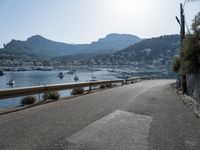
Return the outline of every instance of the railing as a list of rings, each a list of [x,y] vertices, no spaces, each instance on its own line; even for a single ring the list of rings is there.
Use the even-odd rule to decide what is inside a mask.
[[[117,83],[126,84],[129,82],[135,82],[136,80],[145,79],[151,79],[151,77],[144,77],[142,78],[130,78],[126,80],[112,80],[104,81],[86,82],[72,83],[62,84],[58,84],[42,85],[38,86],[24,87],[17,88],[5,89],[0,90],[0,100],[3,99],[17,97],[21,96],[25,96],[35,94],[39,94],[43,93],[44,95],[44,100],[46,96],[45,96],[48,92],[53,91],[69,90],[70,89],[84,87],[89,87],[89,91],[93,90],[92,89],[91,87],[105,84],[109,84],[110,88],[111,87],[113,83]]]

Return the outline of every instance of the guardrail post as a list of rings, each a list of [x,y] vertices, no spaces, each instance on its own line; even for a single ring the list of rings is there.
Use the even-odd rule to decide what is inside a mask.
[[[92,87],[90,83],[89,88],[89,92],[93,91],[92,90]]]
[[[133,84],[134,83],[133,80],[130,80],[130,84]]]
[[[43,97],[44,101],[48,99],[48,91],[44,91],[44,96]]]

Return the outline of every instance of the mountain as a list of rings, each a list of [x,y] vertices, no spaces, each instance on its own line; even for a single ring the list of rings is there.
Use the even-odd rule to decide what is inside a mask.
[[[133,35],[127,34],[119,34],[113,33],[115,34],[110,34],[105,37],[106,38],[101,38],[97,41],[96,42],[92,42],[87,48],[87,53],[94,53],[92,52],[101,53],[115,52],[123,49],[129,46],[141,41],[142,40],[138,37]]]
[[[163,36],[154,38],[146,39],[142,41],[128,47],[122,50],[110,55],[104,54],[96,56],[90,59],[89,64],[111,65],[127,65],[125,64],[131,65],[129,64],[138,65],[143,65],[141,66],[148,65],[157,65],[155,64],[164,65],[170,65],[170,62],[173,58],[178,52],[178,49],[180,45],[180,39],[179,35],[167,35]]]
[[[36,35],[29,38],[26,41],[12,40],[8,44],[4,45],[4,49],[0,49],[0,53],[1,52],[5,54],[24,55],[37,57],[44,58],[50,58],[58,56],[68,55],[83,54],[87,54],[96,53],[94,54],[110,53],[115,52],[129,46],[129,45],[134,44],[140,41],[141,41],[141,39],[133,35],[123,34],[118,34],[114,33],[116,34],[110,34],[105,37],[106,38],[102,38],[97,41],[90,44],[69,44],[60,42],[56,42],[45,38],[39,35]]]
[[[11,54],[22,55],[20,54],[31,56],[46,58],[57,56],[74,54],[78,52],[80,46],[84,49],[85,45],[80,45],[69,44],[58,42],[52,41],[43,37],[39,35],[36,35],[29,38],[25,41],[13,40],[7,44],[5,46],[3,50],[3,51],[8,53]]]

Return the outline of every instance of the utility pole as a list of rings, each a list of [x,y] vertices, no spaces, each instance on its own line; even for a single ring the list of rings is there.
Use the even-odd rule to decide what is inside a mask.
[[[180,26],[180,56],[181,58],[184,57],[183,46],[183,41],[185,37],[185,18],[184,11],[182,3],[180,5],[180,21],[178,17],[176,17],[176,19],[178,23]],[[183,71],[181,74],[181,84],[184,95],[187,91],[186,76],[186,75]],[[181,68],[182,68],[184,67],[181,63]]]
[[[181,46],[181,57],[184,57],[183,46],[183,41],[185,38],[185,18],[184,11],[182,3],[180,5],[180,20],[181,18],[180,23],[180,28],[181,26],[180,34],[181,38],[180,42]],[[181,80],[182,86],[182,88],[184,95],[187,91],[186,76],[186,75],[183,71],[181,74],[182,82]],[[181,68],[185,66],[181,65]]]

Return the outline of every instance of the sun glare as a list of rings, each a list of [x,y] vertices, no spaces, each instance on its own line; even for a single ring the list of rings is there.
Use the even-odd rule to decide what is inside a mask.
[[[117,15],[124,15],[128,16],[134,13],[138,13],[142,12],[147,8],[148,4],[147,5],[148,1],[146,0],[107,0],[105,1],[107,6],[106,6],[109,10],[111,12]]]

